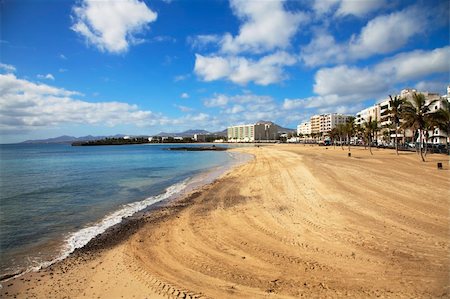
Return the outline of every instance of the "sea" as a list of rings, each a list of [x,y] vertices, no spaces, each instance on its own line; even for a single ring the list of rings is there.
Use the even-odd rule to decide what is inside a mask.
[[[0,146],[0,276],[23,273],[47,266],[66,257],[77,248],[83,247],[93,238],[124,219],[161,201],[174,199],[189,190],[212,181],[218,176],[235,164],[244,162],[250,157],[227,151],[169,151],[168,147],[187,146],[183,145],[153,144],[110,146],[72,146],[68,144],[9,144]]]

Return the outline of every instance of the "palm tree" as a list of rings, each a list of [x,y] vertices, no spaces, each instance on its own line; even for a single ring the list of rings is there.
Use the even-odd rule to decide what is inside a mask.
[[[371,148],[373,138],[378,130],[378,122],[375,118],[375,120],[372,120],[372,116],[370,116],[368,121],[363,124],[364,132],[364,136],[365,134],[367,141],[368,139],[369,150],[371,154],[372,156],[373,154]]]
[[[362,138],[364,140],[364,135],[365,137],[364,132],[365,130],[363,125],[359,124],[358,123],[355,127],[355,131],[358,138]],[[364,145],[364,146],[366,150],[366,144],[364,141]]]
[[[430,107],[435,104],[438,100],[433,100],[426,104],[426,97],[422,94],[413,93],[411,101],[405,101],[402,105],[401,117],[404,121],[403,123],[403,127],[408,128],[413,128],[413,130],[418,130],[419,136],[419,149],[421,158],[424,163],[425,160],[423,154],[422,147],[424,132],[428,122],[432,122],[436,116],[434,114],[430,114]]]
[[[336,127],[336,129],[338,133],[340,141],[340,143],[342,150],[344,149],[343,146],[342,138],[345,134],[345,129],[346,131],[345,124],[338,124]]]
[[[434,114],[433,121],[433,125],[436,127],[448,137],[450,133],[450,103],[448,99],[442,99],[441,102],[441,108],[437,111]],[[446,144],[447,154],[450,154],[449,149],[449,144],[446,138]]]
[[[398,130],[400,122],[401,112],[401,107],[404,102],[404,100],[398,96],[395,96],[393,99],[390,94],[389,96],[390,100],[389,103],[391,108],[387,112],[392,115],[393,119],[393,123],[395,124],[395,143],[396,153],[398,156]]]
[[[337,129],[336,127],[332,129],[329,133],[329,135],[334,145],[334,149],[336,146],[336,138],[337,138],[339,134]]]
[[[350,139],[355,133],[355,125],[354,120],[355,122],[355,117],[351,116],[350,117],[349,116],[345,125],[345,132],[347,133],[348,149],[350,152]]]

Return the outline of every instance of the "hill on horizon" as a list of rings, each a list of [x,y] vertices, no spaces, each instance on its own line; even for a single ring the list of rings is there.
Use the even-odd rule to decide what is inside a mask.
[[[200,134],[222,136],[227,136],[227,128],[221,131],[215,132],[211,132],[206,130],[200,129],[190,129],[182,132],[171,133],[169,132],[161,132],[155,135],[150,134],[148,135],[131,135],[119,134],[108,136],[96,136],[90,135],[79,137],[64,135],[57,137],[44,139],[28,140],[19,143],[24,144],[32,144],[63,143],[70,143],[78,141],[90,141],[99,140],[107,138],[121,138],[125,136],[131,136],[135,137],[150,136],[187,137],[193,136],[195,134]],[[268,121],[258,121],[258,123],[270,123],[274,124],[277,128],[278,133],[283,133],[294,132],[297,130],[282,127],[272,122]]]

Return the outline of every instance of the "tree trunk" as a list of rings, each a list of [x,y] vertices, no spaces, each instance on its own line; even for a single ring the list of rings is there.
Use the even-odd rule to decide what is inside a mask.
[[[395,137],[395,142],[396,154],[399,155],[398,150],[398,136],[397,138],[398,132],[398,127],[396,124]]]
[[[373,138],[369,137],[369,146],[368,144],[369,148],[370,154],[373,155],[371,147],[372,139]]]
[[[423,141],[422,133],[423,132],[419,131],[419,139],[420,155],[423,162],[425,162],[425,160],[423,155],[422,146],[423,148],[422,139]]]
[[[340,143],[342,150],[344,150],[342,140],[342,134],[340,137]]]
[[[350,134],[347,135],[348,141],[348,147],[349,153],[351,149],[350,148]]]

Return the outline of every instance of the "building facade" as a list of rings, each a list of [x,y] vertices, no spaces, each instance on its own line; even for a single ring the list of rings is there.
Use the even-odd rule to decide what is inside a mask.
[[[355,125],[359,125],[362,126],[365,122],[369,122],[370,119],[379,121],[380,117],[380,108],[378,104],[364,109],[357,113],[356,116],[355,121]]]
[[[297,126],[297,134],[299,135],[303,135],[303,136],[312,134],[311,133],[311,123],[309,122],[305,122]]]
[[[327,114],[315,115],[310,118],[310,132],[314,134],[318,134],[322,133],[325,134],[329,132],[338,125],[341,124],[345,124],[350,116],[337,113],[329,113]]]
[[[447,87],[447,97],[441,97],[439,93],[423,92],[419,92],[414,89],[402,89],[400,96],[404,99],[408,101],[412,101],[413,95],[414,93],[418,93],[423,94],[426,100],[426,104],[428,104],[436,100],[436,101],[430,108],[430,113],[435,112],[443,107],[442,102],[444,100],[448,100],[449,87]],[[428,133],[428,142],[435,144],[440,144],[448,142],[448,136],[438,128],[433,129],[435,130],[430,130],[426,133]],[[405,138],[413,138],[413,132],[410,130],[405,130]]]
[[[393,116],[390,112],[391,108],[390,103],[390,97],[382,100],[375,105],[362,110],[356,114],[355,125],[362,125],[370,119],[379,121],[378,122],[379,131],[376,138],[378,143],[385,142],[384,138],[389,137],[389,140],[395,140],[395,128],[393,122],[394,121]],[[407,101],[412,101],[414,93],[419,93],[424,95],[427,103],[429,103],[434,100],[438,100],[431,108],[430,112],[434,112],[438,110],[442,107],[442,100],[449,100],[450,86],[447,89],[447,95],[442,97],[438,93],[420,92],[414,89],[403,89],[398,96]],[[448,140],[448,136],[439,129],[435,129],[428,132],[429,137],[428,141],[435,144],[444,143]],[[409,129],[400,129],[397,133],[398,142],[414,142],[414,132]]]
[[[311,116],[310,118],[311,134],[318,134],[320,131],[320,126],[321,116],[319,115],[313,115],[315,116]]]
[[[199,142],[205,142],[207,137],[207,135],[205,134],[194,134],[193,137],[194,141]]]
[[[278,137],[278,131],[276,125],[270,122],[259,122],[259,123],[243,125],[232,126],[227,128],[227,134],[228,142],[250,142],[261,141],[276,140]]]

